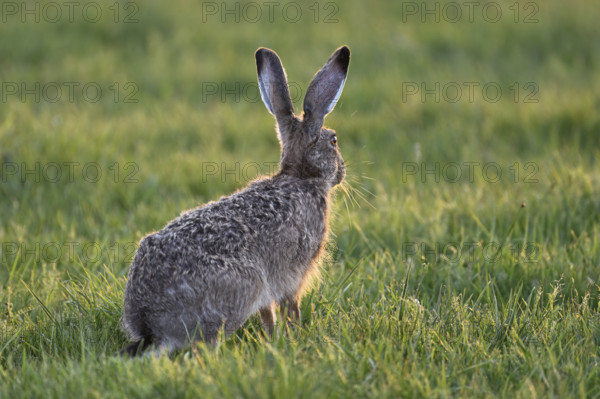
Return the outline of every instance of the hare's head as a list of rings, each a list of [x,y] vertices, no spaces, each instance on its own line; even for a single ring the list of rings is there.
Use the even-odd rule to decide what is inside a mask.
[[[334,52],[322,69],[315,75],[307,90],[304,101],[302,118],[295,116],[284,69],[278,56],[273,50],[259,47],[255,55],[261,96],[267,108],[276,118],[282,153],[280,165],[281,173],[304,178],[321,178],[332,186],[340,183],[345,177],[345,165],[337,145],[336,131],[323,127],[324,118],[334,107],[342,92],[348,69],[350,54],[348,47],[342,46]]]

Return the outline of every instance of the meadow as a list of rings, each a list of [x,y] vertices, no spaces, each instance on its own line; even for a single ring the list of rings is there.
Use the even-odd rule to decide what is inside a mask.
[[[600,112],[600,8],[582,0],[449,2],[393,1],[197,2],[192,0],[123,2],[2,2],[0,10],[0,397],[88,398],[105,397],[343,397],[512,397],[600,397]],[[280,157],[273,119],[259,98],[253,54],[260,45],[276,50],[285,65],[296,110],[301,112],[303,91],[329,55],[343,43],[352,50],[349,74],[341,99],[324,123],[337,131],[339,147],[348,165],[347,182],[335,193],[328,255],[323,260],[322,279],[302,301],[302,325],[272,340],[264,336],[257,316],[214,349],[203,346],[169,356],[128,360],[114,356],[128,341],[119,326],[127,272],[138,241],[185,210],[234,192],[258,175],[272,173]]]

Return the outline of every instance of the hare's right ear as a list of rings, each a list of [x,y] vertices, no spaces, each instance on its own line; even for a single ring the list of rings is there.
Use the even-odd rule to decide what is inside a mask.
[[[321,70],[317,72],[307,90],[304,102],[304,119],[313,122],[320,126],[323,122],[324,117],[333,110],[341,94],[347,75],[350,58],[350,49],[346,46],[342,46],[333,53]]]
[[[262,100],[271,114],[273,114],[276,118],[281,132],[294,116],[294,112],[290,94],[288,87],[286,75],[280,60],[276,53],[272,50],[265,48],[259,48],[255,54],[258,78],[258,82]]]

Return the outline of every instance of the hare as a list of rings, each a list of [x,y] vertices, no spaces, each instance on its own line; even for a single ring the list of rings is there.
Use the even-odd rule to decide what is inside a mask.
[[[318,257],[327,239],[329,198],[332,188],[343,181],[346,171],[334,131],[323,127],[324,118],[334,107],[342,91],[347,74],[350,58],[350,49],[344,45],[334,52],[321,70],[317,72],[307,90],[301,117],[295,116],[284,69],[277,54],[268,48],[259,48],[255,55],[261,97],[269,112],[275,116],[281,149],[280,168],[271,178],[259,178],[243,189],[231,195],[184,212],[159,231],[148,235],[141,240],[130,269],[124,295],[123,329],[134,342],[120,352],[133,356],[142,352],[150,345],[155,345],[157,351],[173,351],[201,339],[214,343],[223,327],[226,335],[235,331],[252,315],[259,311],[264,328],[269,335],[273,335],[276,318],[275,307],[279,305],[283,316],[295,321],[300,319],[299,303],[304,292],[318,271]]]

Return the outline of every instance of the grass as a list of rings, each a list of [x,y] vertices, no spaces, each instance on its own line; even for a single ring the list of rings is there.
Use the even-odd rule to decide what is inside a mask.
[[[95,2],[104,12],[95,24],[76,13],[71,23],[65,9],[59,22],[3,13],[1,25],[0,188],[0,396],[5,397],[509,397],[600,397],[599,216],[600,97],[598,9],[582,1],[518,2],[518,18],[512,2],[480,3],[472,19],[453,23],[407,12],[407,2],[318,3],[318,17],[312,2],[296,2],[303,12],[301,20],[290,23],[291,14],[264,15],[254,24],[245,13],[236,24],[233,15],[207,14],[207,3],[179,0],[174,5],[152,1],[122,4],[117,18],[110,2]],[[266,340],[256,317],[214,350],[203,347],[173,356],[128,361],[113,356],[127,341],[119,327],[126,274],[137,242],[147,233],[161,228],[179,212],[236,190],[280,159],[272,119],[257,96],[253,53],[259,45],[275,49],[282,58],[291,84],[300,90],[293,103],[301,110],[302,90],[335,47],[347,43],[352,51],[350,74],[340,101],[325,123],[337,130],[341,150],[349,166],[347,190],[336,192],[329,255],[323,264],[323,280],[302,301],[303,324],[279,339]],[[487,3],[501,6],[502,18],[493,24],[479,13]],[[502,95],[493,103],[483,87],[501,87]],[[57,85],[63,90],[57,102],[49,101]],[[102,89],[98,99],[83,86]],[[68,96],[69,81],[76,84],[72,101]],[[122,23],[131,11],[138,22]],[[434,10],[435,2],[412,4]],[[463,89],[458,101],[453,100],[456,87]],[[336,22],[325,22],[331,11]]]

